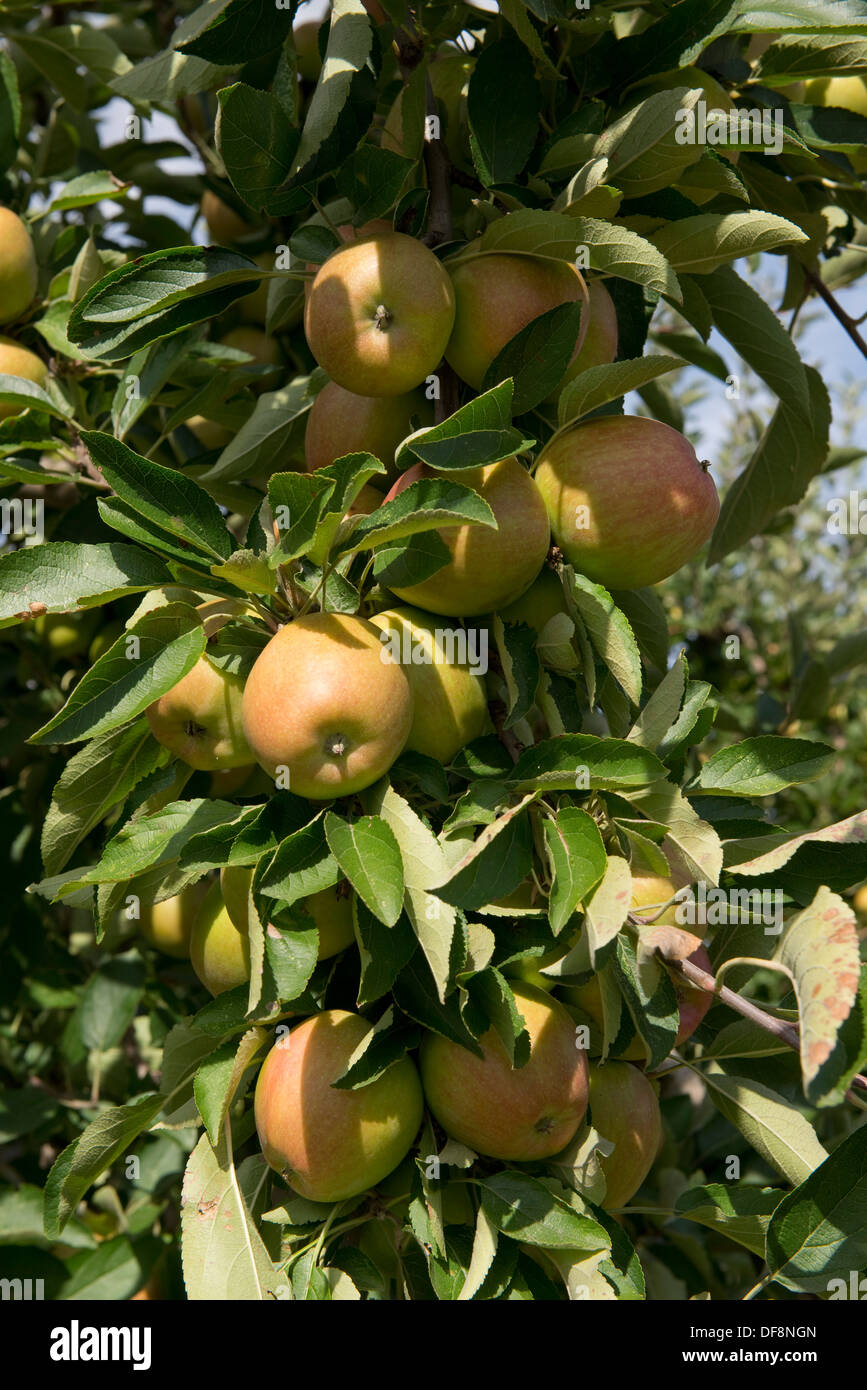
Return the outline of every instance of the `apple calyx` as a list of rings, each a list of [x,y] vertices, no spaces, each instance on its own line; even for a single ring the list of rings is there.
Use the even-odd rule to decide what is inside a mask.
[[[184,732],[190,737],[199,737],[207,732],[205,727],[191,719],[184,722]]]
[[[374,324],[376,328],[385,333],[392,319],[392,314],[385,305],[379,304],[376,309],[374,315]]]
[[[342,733],[337,733],[328,737],[325,742],[324,747],[325,751],[331,756],[340,758],[346,754],[348,745],[348,738]]]

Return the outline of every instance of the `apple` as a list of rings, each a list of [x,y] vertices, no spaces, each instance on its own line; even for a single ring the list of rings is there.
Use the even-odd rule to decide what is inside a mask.
[[[434,613],[462,617],[491,612],[513,602],[534,582],[546,558],[550,540],[550,529],[543,499],[529,474],[514,456],[489,466],[471,469],[450,470],[447,478],[474,490],[490,505],[499,529],[468,523],[444,528],[438,533],[451,554],[450,561],[428,578],[414,585],[392,589],[403,601]],[[385,500],[390,500],[419,478],[438,476],[424,464],[404,472]]]
[[[606,1179],[606,1195],[601,1204],[604,1210],[614,1210],[626,1205],[645,1180],[655,1159],[662,1141],[662,1123],[656,1088],[643,1072],[623,1061],[609,1061],[603,1064],[589,1064],[590,1123],[601,1136],[614,1143],[615,1149],[599,1163]]]
[[[589,314],[583,344],[567,370],[564,385],[583,371],[595,366],[607,365],[615,360],[618,347],[618,323],[614,301],[601,280],[595,279],[588,282]]]
[[[588,292],[583,277],[575,266],[565,261],[524,255],[482,253],[457,263],[451,273],[455,299],[454,327],[446,349],[446,359],[457,374],[475,390],[480,390],[486,371],[502,349],[517,333],[538,316],[564,303],[578,302],[582,305],[581,322],[573,353],[573,359],[583,343],[588,321]]]
[[[809,104],[821,107],[837,107],[867,117],[867,77],[856,75],[812,79],[805,84],[804,100]],[[867,173],[867,151],[861,150],[848,156],[855,172],[861,174]],[[797,99],[790,86],[785,91],[790,100]]]
[[[372,1024],[357,1014],[332,1008],[304,1020],[279,1040],[264,1061],[255,1090],[254,1113],[260,1144],[266,1160],[299,1195],[317,1202],[337,1202],[359,1195],[386,1177],[404,1158],[418,1132],[423,1112],[422,1092],[416,1068],[408,1056],[401,1059],[370,1084],[356,1090],[336,1089],[332,1084],[343,1074],[354,1051],[372,1031]]]
[[[674,1046],[681,1046],[696,1030],[713,1003],[713,996],[706,991],[688,985],[678,973],[672,973],[679,1013],[679,1024]],[[651,910],[674,895],[675,887],[671,879],[649,874],[641,874],[633,876],[631,910],[648,908],[648,916],[653,915]],[[602,1000],[597,977],[593,976],[586,984],[562,989],[562,996],[565,1002],[576,1006],[594,1023],[601,1033],[603,1028]],[[646,1056],[642,1040],[636,1035],[619,1056],[622,1061],[644,1061]],[[662,925],[677,925],[677,904],[672,904],[653,920],[639,927],[639,931]],[[712,974],[712,965],[707,951],[698,938],[694,938],[696,947],[687,959]]]
[[[231,330],[219,340],[221,344],[249,354],[257,365],[272,366],[274,370],[256,379],[251,388],[257,393],[273,387],[282,366],[282,357],[278,343],[259,328],[241,325]]]
[[[329,959],[355,942],[351,895],[347,881],[343,880],[338,885],[320,891],[301,900],[298,905],[313,918],[319,933],[318,960]],[[222,867],[220,878],[222,896],[230,917],[235,926],[246,935],[249,931],[248,896],[253,874],[252,867],[231,865]]]
[[[719,514],[719,497],[705,463],[700,463],[688,439],[668,425],[647,417],[611,416],[596,419],[556,435],[541,453],[534,478],[547,508],[554,539],[570,563],[583,574],[610,589],[634,589],[657,584],[692,559],[710,537]]]
[[[200,212],[207,226],[209,234],[216,244],[230,245],[248,237],[258,230],[210,189],[206,189],[201,199]]]
[[[238,301],[236,307],[243,323],[263,328],[266,323],[268,294],[271,279],[262,279],[255,289]],[[264,271],[273,271],[275,267],[275,251],[267,250],[252,257],[256,265]]]
[[[296,55],[296,65],[299,78],[310,83],[317,83],[322,64],[318,42],[318,36],[321,25],[320,20],[309,20],[297,24],[293,29],[293,39]]]
[[[257,760],[273,778],[283,768],[288,774],[286,786],[296,794],[316,801],[349,795],[369,786],[386,772],[405,745],[413,721],[412,695],[407,677],[400,666],[388,660],[377,629],[366,619],[333,613],[314,613],[294,620],[279,631],[259,655],[246,681],[241,714],[245,737]]]
[[[853,898],[852,904],[855,911],[862,915],[867,915],[867,884],[857,890]]]
[[[31,304],[37,292],[38,278],[38,268],[33,242],[23,221],[10,208],[0,207],[0,319],[0,323],[7,324],[21,317]],[[10,371],[5,367],[0,366],[0,371]],[[0,339],[5,344],[11,340]]]
[[[203,880],[186,888],[180,893],[155,903],[142,903],[139,925],[142,934],[151,945],[168,956],[186,960],[190,954],[190,941],[195,920],[208,889],[207,883]]]
[[[542,645],[545,665],[561,671],[576,671],[581,663],[571,641],[547,627],[554,620],[569,616],[562,584],[557,574],[545,566],[526,592],[514,602],[500,609],[500,617],[506,623],[524,623],[533,629],[539,637],[546,634]]]
[[[220,880],[216,879],[209,887],[193,924],[190,940],[190,958],[195,972],[201,982],[214,997],[247,982],[250,978],[251,964],[248,932],[237,927],[230,916],[223,897]]]
[[[35,353],[19,344],[9,337],[0,334],[0,374],[21,378],[44,388],[48,377],[48,370],[45,364]],[[0,420],[12,417],[21,413],[27,407],[19,404],[0,404]]]
[[[305,330],[312,355],[334,381],[355,394],[370,396],[402,395],[420,385],[435,370],[442,357],[454,322],[454,295],[448,274],[434,253],[413,237],[390,232],[354,240],[334,252],[321,266],[311,286],[305,309]]]
[[[586,1111],[588,1094],[587,1060],[584,1051],[576,1046],[575,1027],[564,1006],[529,984],[516,982],[511,986],[530,1038],[530,1058],[524,1067],[513,1069],[507,1052],[495,1029],[490,1029],[479,1041],[485,1055],[481,1058],[439,1034],[427,1033],[419,1053],[423,1090],[435,1118],[450,1136],[481,1154],[506,1161],[535,1161],[559,1152],[573,1137]]]
[[[317,395],[308,414],[305,435],[305,465],[310,472],[330,464],[336,459],[355,452],[370,452],[389,469],[388,480],[382,474],[371,480],[374,487],[394,480],[397,476],[394,460],[397,447],[413,430],[412,417],[418,417],[419,427],[433,422],[433,407],[421,390],[397,396],[363,397],[349,392],[330,381]]]
[[[53,613],[41,614],[33,620],[33,631],[47,649],[53,660],[65,660],[82,655],[86,652],[100,622],[100,613],[97,609],[78,613]]]
[[[93,638],[88,648],[88,660],[91,665],[104,655],[117,640],[124,635],[125,629],[124,623],[119,620],[112,620],[99,630]]]
[[[249,764],[255,759],[242,730],[241,708],[244,683],[242,676],[217,669],[203,655],[188,673],[169,691],[149,706],[146,712],[151,729],[157,741],[190,766],[198,770],[215,771]]]
[[[231,440],[233,435],[229,429],[201,415],[195,415],[186,420],[184,423],[206,450],[224,449]]]
[[[413,697],[414,715],[406,748],[426,755],[445,765],[449,764],[460,748],[482,734],[489,722],[484,680],[467,665],[448,659],[459,651],[458,640],[466,635],[457,627],[448,632],[430,615],[412,606],[381,611],[370,619],[374,626],[393,638],[396,650],[403,657],[410,655],[411,663],[403,662]]]

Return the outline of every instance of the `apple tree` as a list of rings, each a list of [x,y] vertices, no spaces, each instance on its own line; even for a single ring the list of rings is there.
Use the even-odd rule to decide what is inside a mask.
[[[0,665],[7,872],[0,1009],[3,1274],[42,1279],[51,1298],[526,1301],[847,1298],[867,1267],[867,1063],[865,710],[848,692],[864,665],[862,456],[829,375],[803,353],[798,323],[815,310],[843,331],[858,361],[867,349],[849,294],[867,271],[867,5],[861,0],[502,1],[498,6],[335,0],[327,14],[264,0],[140,7],[114,0],[95,25],[79,7],[7,10],[0,56]],[[696,382],[724,459],[691,440]]]

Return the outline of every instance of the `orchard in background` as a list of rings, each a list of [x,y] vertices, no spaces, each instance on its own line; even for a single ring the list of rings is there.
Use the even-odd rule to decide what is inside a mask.
[[[503,0],[499,10],[338,0],[321,23],[261,0],[142,12],[121,0],[95,29],[70,11],[8,16],[0,59],[0,665],[7,875],[0,1002],[4,1276],[44,1279],[47,1297],[340,1300],[835,1299],[864,1273],[867,1185],[866,700],[858,413],[833,412],[823,374],[799,352],[801,325],[817,307],[867,359],[867,343],[839,295],[867,270],[867,5],[856,0],[731,5]],[[193,150],[197,173],[171,165]]]

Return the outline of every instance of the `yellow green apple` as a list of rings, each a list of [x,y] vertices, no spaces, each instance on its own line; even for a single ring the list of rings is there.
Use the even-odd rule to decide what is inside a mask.
[[[0,207],[0,312],[0,322],[7,324],[19,318],[28,308],[36,295],[38,279],[38,268],[33,242],[23,221],[10,208]],[[0,371],[9,371],[4,367],[0,366]],[[10,340],[3,339],[4,344]]]
[[[489,723],[484,679],[472,670],[469,662],[456,659],[468,652],[468,634],[459,627],[443,628],[442,621],[417,608],[403,607],[385,610],[369,620],[385,635],[408,677],[415,711],[406,748],[448,764],[461,747],[480,736]]]
[[[588,1094],[587,1055],[577,1046],[575,1025],[563,1006],[543,991],[523,982],[514,982],[513,991],[530,1039],[530,1056],[525,1066],[515,1069],[499,1035],[492,1028],[479,1040],[483,1053],[482,1058],[439,1034],[426,1033],[420,1049],[420,1067],[425,1095],[433,1115],[450,1136],[479,1153],[506,1161],[531,1161],[546,1158],[560,1151],[572,1139],[586,1111]]]
[[[255,758],[244,736],[241,717],[244,680],[241,675],[218,669],[203,655],[188,673],[168,692],[155,701],[146,711],[149,724],[156,740],[190,766],[198,770],[213,771],[250,764]]]
[[[589,1088],[590,1122],[596,1131],[615,1146],[611,1154],[601,1159],[601,1167],[606,1180],[606,1195],[601,1205],[607,1210],[615,1210],[626,1205],[645,1180],[656,1157],[662,1138],[662,1123],[656,1087],[641,1070],[623,1061],[608,1061],[603,1064],[591,1063],[589,1067]]]
[[[554,540],[570,563],[589,578],[611,589],[632,589],[657,584],[692,559],[710,537],[719,513],[719,498],[707,464],[699,462],[692,444],[673,427],[648,417],[612,416],[599,418],[556,435],[541,453],[534,478],[549,514]]]
[[[537,577],[547,555],[551,532],[543,499],[531,476],[514,456],[489,466],[448,472],[448,479],[475,490],[489,505],[498,524],[497,529],[469,523],[442,528],[438,533],[450,553],[450,560],[430,577],[414,585],[393,587],[393,592],[405,602],[431,612],[458,617],[472,616],[494,611],[515,601]],[[425,465],[417,465],[405,472],[387,495],[387,501],[399,494],[414,481],[438,476]]]
[[[390,232],[354,240],[336,250],[321,266],[311,286],[305,309],[305,330],[312,355],[334,381],[355,394],[367,396],[403,395],[419,386],[440,362],[454,322],[454,297],[450,277],[434,253],[413,237]]]
[[[190,944],[194,923],[208,888],[206,881],[198,881],[177,894],[158,902],[142,902],[139,925],[142,934],[151,945],[165,954],[180,959],[187,959],[190,954]]]
[[[316,1202],[337,1202],[356,1196],[377,1184],[401,1162],[418,1132],[423,1112],[422,1092],[416,1068],[408,1056],[401,1059],[370,1084],[355,1090],[334,1088],[333,1083],[343,1074],[354,1051],[372,1031],[372,1024],[357,1014],[331,1009],[304,1020],[280,1039],[265,1059],[256,1087],[254,1109],[259,1141],[266,1160],[298,1194]]]
[[[363,618],[332,613],[317,613],[298,618],[280,629],[261,652],[249,674],[243,696],[242,718],[245,737],[257,760],[272,777],[285,776],[287,789],[315,801],[357,793],[384,774],[406,744],[413,718],[411,689],[403,668],[386,658],[377,628]]]
[[[377,487],[396,478],[395,455],[397,447],[412,430],[412,419],[417,416],[419,427],[432,423],[434,409],[421,390],[397,396],[364,397],[353,394],[331,381],[318,393],[308,414],[305,436],[305,461],[308,472],[327,466],[336,459],[355,452],[370,452],[389,469],[388,478],[379,474],[371,481]]]

